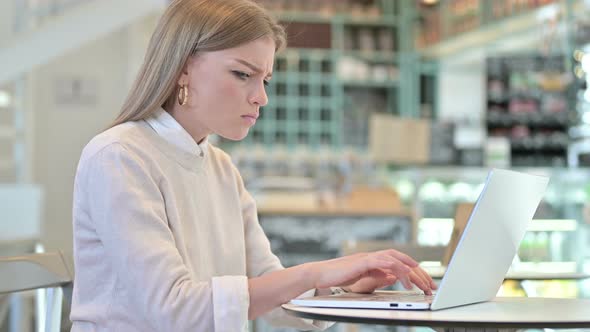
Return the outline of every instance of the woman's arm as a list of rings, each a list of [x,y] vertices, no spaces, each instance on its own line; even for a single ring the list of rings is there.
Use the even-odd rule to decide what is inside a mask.
[[[274,309],[309,290],[316,289],[316,294],[322,295],[328,293],[327,288],[337,286],[353,292],[371,292],[378,288],[387,286],[399,281],[408,289],[414,284],[428,294],[437,287],[428,274],[420,268],[416,262],[408,256],[395,250],[385,250],[372,253],[361,253],[330,260],[308,263],[284,269],[277,258],[271,251],[270,244],[258,221],[257,210],[255,201],[245,188],[239,172],[234,168],[245,227],[247,267],[248,271],[248,287],[250,302],[248,313],[249,319],[254,319]],[[279,312],[274,311],[273,317],[264,316],[278,323],[283,323],[287,318]]]
[[[208,280],[196,280],[181,256],[168,221],[167,213],[157,175],[151,171],[153,164],[134,150],[117,143],[104,147],[87,159],[83,157],[78,178],[81,187],[79,192],[84,198],[83,209],[78,209],[77,222],[83,222],[82,231],[76,233],[76,241],[84,246],[84,255],[76,263],[76,277],[79,296],[86,300],[83,304],[72,309],[75,316],[84,321],[84,312],[99,312],[100,326],[106,326],[107,330],[128,330],[131,325],[140,330],[167,331],[242,331],[247,322],[248,290],[248,278],[242,275],[229,275],[212,277]],[[102,289],[103,293],[91,295],[97,289]],[[96,235],[90,233],[87,229],[95,230]],[[101,267],[98,274],[96,266]]]
[[[308,263],[277,271],[271,272],[258,277],[249,279],[250,304],[248,313],[249,319],[253,319],[287,302],[310,289],[322,289],[335,286],[345,286],[349,291],[362,292],[371,292],[375,289],[392,284],[399,280],[408,290],[414,284],[428,294],[436,287],[431,278],[422,270],[418,267],[418,263],[403,253],[393,250],[384,250],[379,252],[358,254],[325,261]]]

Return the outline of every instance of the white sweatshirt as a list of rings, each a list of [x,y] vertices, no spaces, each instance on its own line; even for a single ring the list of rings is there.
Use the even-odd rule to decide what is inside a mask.
[[[248,278],[284,268],[270,249],[269,242],[259,224],[254,200],[244,187],[242,179],[227,154],[205,142],[199,145],[167,112],[161,110],[149,120],[121,124],[98,135],[85,147],[78,166],[75,183],[73,216],[75,276],[71,317],[74,331],[177,331],[235,332],[248,330],[247,317],[249,303]],[[329,324],[294,318],[278,308],[263,317],[275,324],[305,329],[325,329]]]

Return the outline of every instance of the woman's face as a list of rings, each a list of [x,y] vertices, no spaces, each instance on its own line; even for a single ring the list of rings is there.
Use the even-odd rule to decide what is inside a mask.
[[[198,143],[209,134],[214,133],[230,140],[241,140],[247,135],[249,130],[255,123],[260,111],[260,107],[267,104],[268,100],[265,88],[271,78],[275,52],[275,42],[270,38],[262,38],[235,48],[211,52],[205,52],[190,58],[184,71],[179,80],[180,85],[188,85],[188,104],[184,106],[176,104],[174,109],[171,113]]]

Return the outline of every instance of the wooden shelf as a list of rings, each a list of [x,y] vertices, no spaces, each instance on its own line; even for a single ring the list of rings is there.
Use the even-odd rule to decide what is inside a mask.
[[[356,81],[348,80],[346,81],[342,81],[342,85],[345,87],[369,88],[387,88],[385,89],[393,88],[397,87],[399,83],[398,81],[390,81],[392,80],[384,81]]]
[[[396,16],[392,15],[366,16],[357,16],[345,14],[331,14],[333,15],[310,12],[292,12],[287,11],[283,12],[276,12],[275,15],[279,21],[286,22],[314,23],[319,24],[337,24],[352,25],[373,26],[394,27],[398,25],[400,19]]]
[[[349,195],[339,198],[327,198],[321,199],[319,194],[314,192],[302,193],[277,193],[259,200],[258,211],[260,215],[282,215],[305,216],[399,216],[411,218],[412,214],[402,205],[398,195],[395,191],[387,188],[383,189],[365,188],[360,187],[355,189]]]
[[[303,208],[276,208],[262,207],[258,209],[258,214],[267,216],[271,215],[275,216],[279,215],[290,216],[313,216],[328,217],[347,216],[351,217],[376,216],[382,216],[411,217],[411,213],[405,209],[382,209],[368,208],[362,209],[347,207],[320,207],[311,209]]]
[[[425,57],[432,58],[439,58],[452,55],[464,51],[486,48],[500,40],[522,39],[525,34],[532,34],[539,38],[539,34],[538,30],[540,23],[539,18],[542,12],[552,8],[564,10],[564,5],[557,3],[542,6],[531,10],[525,13],[518,14],[505,18],[501,18],[489,23],[485,23],[479,27],[473,30],[453,36],[439,42],[434,45],[423,48],[421,52]]]

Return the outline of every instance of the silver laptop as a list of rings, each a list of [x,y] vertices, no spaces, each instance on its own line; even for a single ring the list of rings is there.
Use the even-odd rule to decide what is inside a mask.
[[[394,291],[378,291],[372,294],[359,294],[351,293],[295,299],[290,302],[296,305],[316,307],[389,309],[434,310],[487,301],[495,297],[514,258],[528,226],[543,196],[549,181],[549,177],[526,174],[507,170],[493,169],[489,173],[484,187],[471,214],[444,276],[435,295],[429,296],[416,292]]]

